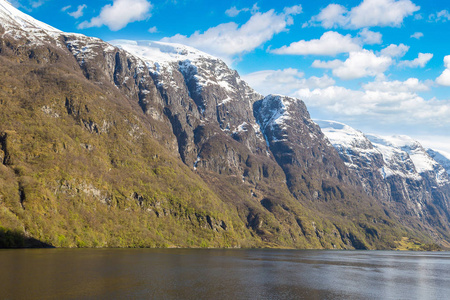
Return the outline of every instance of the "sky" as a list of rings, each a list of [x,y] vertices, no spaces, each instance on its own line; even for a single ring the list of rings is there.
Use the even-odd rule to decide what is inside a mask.
[[[318,0],[277,1],[269,0],[247,1],[165,0],[100,0],[94,1],[52,0],[9,0],[20,10],[63,31],[80,33],[109,41],[118,39],[141,40],[158,40],[185,44],[221,58],[240,74],[260,94],[281,94],[300,98],[305,102],[313,119],[333,120],[345,123],[363,132],[382,135],[405,134],[417,139],[425,146],[450,152],[450,4],[448,0],[337,0],[333,2]]]

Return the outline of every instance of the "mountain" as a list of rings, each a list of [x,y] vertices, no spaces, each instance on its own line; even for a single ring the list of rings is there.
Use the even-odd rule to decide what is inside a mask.
[[[27,246],[28,240],[59,247],[269,247],[363,249],[393,249],[406,237],[427,244],[438,243],[446,245],[445,227],[448,223],[422,227],[409,220],[416,217],[406,211],[402,215],[368,191],[362,178],[349,167],[311,118],[304,103],[298,99],[275,95],[263,96],[257,93],[220,59],[186,46],[159,42],[117,40],[109,44],[99,39],[57,30],[20,12],[4,0],[0,2],[0,246]]]
[[[435,234],[447,236],[448,232],[450,200],[450,178],[442,165],[435,160],[428,154],[436,152],[423,149],[420,143],[406,136],[383,137],[372,135],[365,135],[361,132],[341,123],[330,121],[318,121],[317,123],[336,149],[344,162],[354,174],[363,179],[363,185],[367,193],[373,196],[391,209],[401,220],[404,224],[409,223],[412,227],[416,224],[440,232]]]
[[[449,175],[450,175],[450,153],[445,152],[440,150],[427,149],[427,153],[446,170]]]

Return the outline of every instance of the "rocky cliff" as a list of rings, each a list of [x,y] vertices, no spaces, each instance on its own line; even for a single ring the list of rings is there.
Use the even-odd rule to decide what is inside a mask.
[[[449,231],[449,217],[450,199],[449,195],[450,179],[444,167],[435,160],[429,154],[436,156],[435,152],[430,150],[426,151],[418,142],[406,136],[383,137],[372,135],[366,135],[344,124],[330,121],[316,121],[334,146],[349,169],[362,180],[365,191],[379,201],[389,207],[391,211],[395,213],[403,223],[407,223],[413,226],[418,225],[439,231],[442,235],[447,236]]]

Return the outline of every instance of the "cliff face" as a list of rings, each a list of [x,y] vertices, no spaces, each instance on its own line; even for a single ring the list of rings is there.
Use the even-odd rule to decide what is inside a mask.
[[[403,236],[411,236],[432,243],[433,228],[412,228],[408,222],[399,225],[402,215],[393,213],[389,206],[374,200],[379,195],[368,189],[366,180],[352,172],[310,117],[304,103],[299,100],[280,96],[263,97],[254,91],[219,59],[186,46],[154,42],[114,41],[114,46],[94,38],[60,32],[21,13],[0,0],[1,19],[0,38],[0,118],[0,226],[56,246],[145,246],[218,247],[273,246],[308,248],[391,248]]]
[[[450,200],[449,196],[450,179],[444,167],[433,159],[428,153],[436,153],[430,150],[426,151],[418,142],[406,136],[383,137],[371,135],[366,135],[344,124],[328,121],[317,121],[340,155],[342,159],[352,172],[362,180],[365,191],[383,204],[390,208],[404,224],[418,225],[436,230],[445,236],[448,236]]]

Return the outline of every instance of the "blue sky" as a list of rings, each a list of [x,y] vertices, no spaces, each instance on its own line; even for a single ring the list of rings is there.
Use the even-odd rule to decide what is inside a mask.
[[[117,39],[144,40],[161,40],[186,44],[222,58],[258,91],[263,94],[274,93],[298,97],[305,101],[313,118],[334,120],[346,123],[367,133],[384,134],[406,134],[418,139],[425,145],[450,152],[450,3],[446,0],[394,0],[278,1],[261,0],[255,1],[157,0],[104,0],[100,1],[38,0],[10,0],[16,7],[38,19],[64,31],[75,32],[97,37],[107,41]]]

